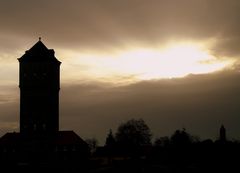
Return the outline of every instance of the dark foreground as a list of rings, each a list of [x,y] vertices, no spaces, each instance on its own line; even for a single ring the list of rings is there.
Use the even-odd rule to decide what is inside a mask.
[[[171,146],[167,147],[155,146],[147,146],[139,148],[114,148],[100,147],[92,154],[84,158],[75,156],[71,158],[67,153],[69,151],[65,151],[64,155],[68,157],[54,158],[50,159],[46,157],[38,158],[36,154],[32,159],[25,160],[17,160],[12,156],[5,161],[2,156],[1,167],[1,172],[33,172],[39,173],[46,172],[58,172],[75,173],[79,172],[100,173],[121,173],[126,172],[139,173],[143,172],[150,173],[156,172],[169,173],[175,173],[179,172],[190,173],[215,172],[240,172],[240,147],[239,143],[211,143],[206,141],[204,142],[198,143],[187,146]]]

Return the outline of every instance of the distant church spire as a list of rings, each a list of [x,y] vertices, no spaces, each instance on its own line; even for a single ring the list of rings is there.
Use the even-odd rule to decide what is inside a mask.
[[[220,141],[226,141],[226,130],[224,126],[225,125],[221,125],[220,130]]]
[[[39,37],[39,41],[41,41],[41,37]]]

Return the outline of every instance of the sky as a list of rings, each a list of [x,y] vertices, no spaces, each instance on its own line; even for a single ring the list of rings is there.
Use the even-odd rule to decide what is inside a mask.
[[[177,129],[186,128],[188,132],[203,139],[209,138],[216,139],[221,124],[225,125],[229,139],[240,139],[240,105],[240,94],[239,90],[240,86],[239,64],[240,60],[240,0],[111,0],[4,0],[0,0],[0,132],[0,136],[7,132],[19,131],[19,116],[18,59],[37,42],[39,37],[49,49],[54,49],[56,57],[61,61],[60,120],[60,130],[74,130],[83,138],[97,138],[102,145],[110,128],[114,133],[120,124],[132,118],[143,118],[152,131],[154,138],[171,134]]]

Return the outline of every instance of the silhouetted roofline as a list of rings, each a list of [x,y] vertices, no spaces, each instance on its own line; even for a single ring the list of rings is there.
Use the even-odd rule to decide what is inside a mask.
[[[25,51],[25,54],[20,58],[18,58],[18,61],[21,62],[40,62],[44,61],[60,63],[62,62],[58,61],[54,54],[55,54],[54,50],[53,49],[49,49],[45,46],[41,40],[40,38],[39,41],[32,46],[29,50]]]
[[[35,136],[28,138],[20,133],[18,132],[7,133],[3,135],[0,139],[0,145],[18,145],[19,143],[33,141],[41,141],[41,140],[45,141],[45,140],[57,145],[81,145],[86,147],[88,146],[86,142],[77,134],[73,131],[72,130],[70,131],[59,131],[53,136],[44,136],[46,137],[39,136]]]

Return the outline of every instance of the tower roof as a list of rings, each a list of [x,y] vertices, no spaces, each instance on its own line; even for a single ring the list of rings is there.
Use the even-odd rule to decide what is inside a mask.
[[[48,51],[48,48],[43,44],[41,40],[40,40],[30,49],[28,50],[31,52],[41,52]]]
[[[22,57],[18,59],[21,62],[25,61],[32,62],[36,62],[49,61],[54,62],[61,63],[61,62],[57,60],[57,59],[54,55],[55,53],[53,49],[49,49],[45,46],[41,40],[40,38],[39,41],[28,50],[25,53]]]

